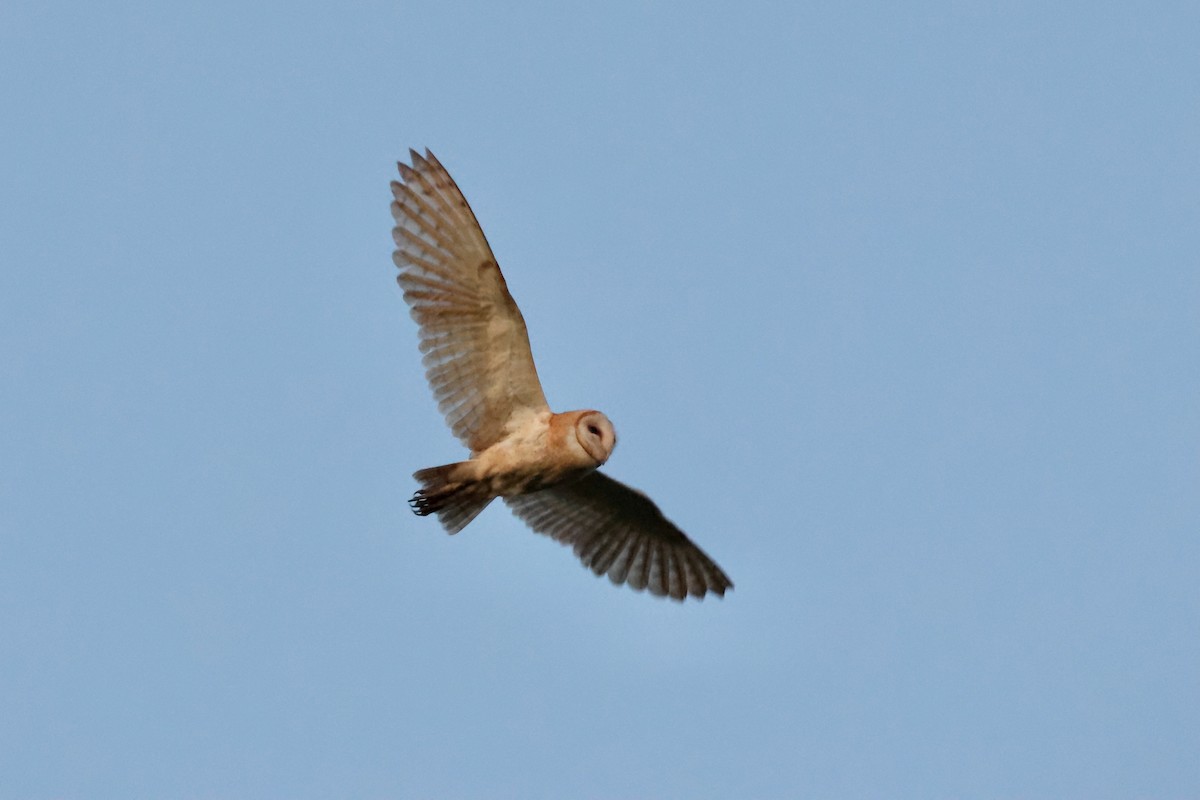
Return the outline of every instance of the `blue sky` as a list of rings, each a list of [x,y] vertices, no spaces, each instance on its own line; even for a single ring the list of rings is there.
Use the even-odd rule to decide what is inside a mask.
[[[196,797],[689,798],[774,797],[1182,798],[1200,796],[1200,106],[1200,11],[1194,3],[662,3],[71,4],[8,1],[0,18],[0,542],[0,798]],[[461,458],[424,385],[413,325],[392,276],[388,183],[409,146],[433,148],[470,198],[524,313],[551,406],[605,410],[622,439],[607,472],[645,490],[726,569],[737,588],[723,600],[679,605],[608,585],[496,505],[454,539],[407,510],[414,469]]]

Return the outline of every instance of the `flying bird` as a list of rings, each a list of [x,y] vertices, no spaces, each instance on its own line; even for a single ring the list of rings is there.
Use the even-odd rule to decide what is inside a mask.
[[[410,150],[412,165],[398,163],[401,180],[392,182],[396,277],[417,325],[427,380],[450,429],[472,452],[466,461],[418,470],[413,477],[421,484],[409,504],[420,517],[435,513],[448,534],[460,531],[498,496],[532,529],[571,547],[586,567],[615,583],[682,601],[688,595],[701,599],[709,592],[721,596],[733,586],[726,574],[642,493],[599,472],[618,441],[611,421],[597,410],[551,412],[533,361],[526,325],[472,210],[451,176],[428,149],[424,156]]]

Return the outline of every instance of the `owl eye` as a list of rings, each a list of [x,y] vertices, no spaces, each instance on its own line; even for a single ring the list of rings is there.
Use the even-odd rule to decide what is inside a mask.
[[[594,425],[588,425],[587,430],[592,434],[600,438],[601,433],[598,427]]]

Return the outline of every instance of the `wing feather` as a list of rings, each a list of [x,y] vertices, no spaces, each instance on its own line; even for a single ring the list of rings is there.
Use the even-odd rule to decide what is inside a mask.
[[[626,583],[636,590],[648,589],[653,594],[683,600],[688,594],[701,599],[709,592],[721,596],[734,586],[723,571],[677,527],[663,516],[657,506],[645,495],[597,471],[576,482],[504,499],[517,516],[534,530],[572,547],[583,564],[599,575],[607,575],[614,584]]]
[[[523,317],[511,296],[485,237],[463,194],[438,160],[427,150],[424,157],[410,150],[412,165],[398,164],[401,181],[392,182],[395,251],[393,259],[400,272],[397,279],[414,320],[418,323],[426,376],[437,403],[453,433],[476,453],[499,441],[529,415],[549,410],[534,364]]]
[[[667,581],[667,592],[673,599],[682,600],[686,595],[686,583],[681,573],[681,564],[682,558],[674,553],[674,551],[670,551],[669,556],[669,565]]]

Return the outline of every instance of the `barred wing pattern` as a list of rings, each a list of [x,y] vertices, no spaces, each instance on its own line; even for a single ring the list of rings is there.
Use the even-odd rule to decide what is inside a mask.
[[[514,513],[535,531],[570,546],[585,565],[598,575],[607,574],[614,584],[627,583],[636,590],[649,589],[652,594],[683,600],[687,594],[702,599],[708,591],[721,596],[733,585],[719,567],[679,529],[669,521],[646,495],[597,471],[576,482],[522,495],[503,498]]]
[[[476,453],[504,438],[527,415],[548,409],[532,357],[525,322],[510,293],[479,224],[456,183],[428,149],[424,157],[410,150],[412,165],[398,164],[402,182],[392,182],[395,251],[393,259],[400,272],[397,279],[420,330],[420,343],[427,380],[452,432]]]

